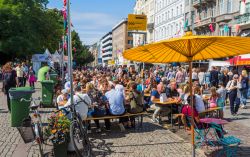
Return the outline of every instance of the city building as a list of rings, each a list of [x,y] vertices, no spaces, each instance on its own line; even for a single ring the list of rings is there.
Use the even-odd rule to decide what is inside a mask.
[[[234,17],[239,15],[240,1],[241,0],[185,0],[185,28],[190,28],[195,34],[200,35],[205,35],[226,36],[234,36],[237,34],[234,25],[234,21],[235,23]]]
[[[234,24],[235,32],[236,32],[238,36],[246,37],[250,37],[250,0],[244,0],[246,1],[241,1],[240,4],[240,14],[237,16],[235,16],[235,26]]]
[[[106,65],[108,64],[108,62],[112,60],[112,55],[113,57],[112,52],[112,32],[108,32],[108,33],[104,35],[101,39],[101,49],[102,63]]]
[[[113,27],[112,32],[112,38],[113,38],[112,42],[113,50],[113,54],[112,58],[115,64],[117,65],[128,64],[126,60],[123,58],[122,53],[125,50],[133,47],[133,34],[129,32],[128,33],[127,26],[127,19],[123,19],[123,20],[119,22],[116,26]]]
[[[95,59],[94,60],[91,64],[91,66],[97,66],[98,64],[98,52],[97,43],[94,44],[90,46],[89,45],[89,50],[92,55],[93,55]]]
[[[155,0],[155,33],[154,40],[157,41],[158,41],[171,38],[178,37],[182,36],[184,32],[183,28],[184,24],[184,0]]]
[[[100,39],[97,43],[97,49],[98,53],[97,51],[98,55],[97,53],[98,63],[96,64],[101,65],[102,65],[102,52],[101,45],[101,41]]]
[[[143,14],[147,16],[147,31],[141,31],[139,32],[146,33],[146,41],[145,39],[145,34],[133,34],[133,41],[134,41],[133,45],[136,46],[144,44],[146,42],[146,43],[150,43],[154,41],[154,23],[155,5],[155,0],[136,0],[136,2],[134,8],[134,14]]]

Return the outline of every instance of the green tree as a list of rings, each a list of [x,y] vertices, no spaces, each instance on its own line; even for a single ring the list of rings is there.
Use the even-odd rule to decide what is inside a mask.
[[[30,57],[33,53],[43,52],[47,48],[52,51],[54,51],[58,48],[58,44],[61,39],[63,32],[63,19],[58,10],[54,9],[46,9],[46,5],[48,4],[48,0],[0,0],[0,53],[11,58],[16,57],[21,58],[21,57],[25,58]]]
[[[81,41],[79,36],[77,32],[76,31],[72,31],[72,41],[73,53],[72,51],[73,55],[73,59],[77,64],[78,65],[83,65],[93,62],[95,58],[94,57],[90,52],[87,46],[82,44],[82,41]]]

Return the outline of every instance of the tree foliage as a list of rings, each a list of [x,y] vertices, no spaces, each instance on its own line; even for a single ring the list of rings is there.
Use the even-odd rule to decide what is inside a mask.
[[[46,5],[48,4],[48,0],[0,0],[0,53],[6,56],[17,57],[25,57],[30,56],[35,53],[42,52],[47,48],[52,51],[55,51],[58,47],[58,43],[60,42],[63,31],[63,19],[59,10],[53,9],[46,9]]]
[[[94,57],[90,52],[87,46],[82,44],[82,43],[78,34],[76,31],[72,31],[72,41],[73,53],[73,57],[74,61],[78,64],[76,65],[84,65],[90,63],[94,61]]]

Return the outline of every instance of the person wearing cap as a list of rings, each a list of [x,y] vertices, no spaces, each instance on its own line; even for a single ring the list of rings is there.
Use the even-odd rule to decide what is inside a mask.
[[[233,116],[237,115],[237,114],[239,107],[240,103],[240,99],[241,93],[240,94],[241,84],[238,78],[239,78],[238,74],[234,74],[233,77],[233,79],[228,82],[226,88],[229,94],[230,108],[231,113]]]
[[[67,103],[68,97],[68,93],[66,89],[62,89],[64,90],[61,90],[61,94],[57,97],[57,102],[56,100],[59,109],[63,108],[63,106]]]

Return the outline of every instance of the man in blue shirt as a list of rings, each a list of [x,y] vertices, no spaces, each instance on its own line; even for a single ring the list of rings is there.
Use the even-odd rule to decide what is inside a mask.
[[[123,115],[125,113],[125,109],[124,105],[125,103],[125,99],[123,93],[114,89],[114,87],[112,87],[111,90],[106,93],[105,92],[105,97],[106,97],[109,104],[108,106],[108,110],[111,115]],[[128,120],[126,119],[128,118],[120,118],[119,121],[119,126],[121,130],[122,131],[126,130],[125,129],[123,125],[123,123],[126,124]],[[109,121],[105,124],[110,126],[110,121]]]

